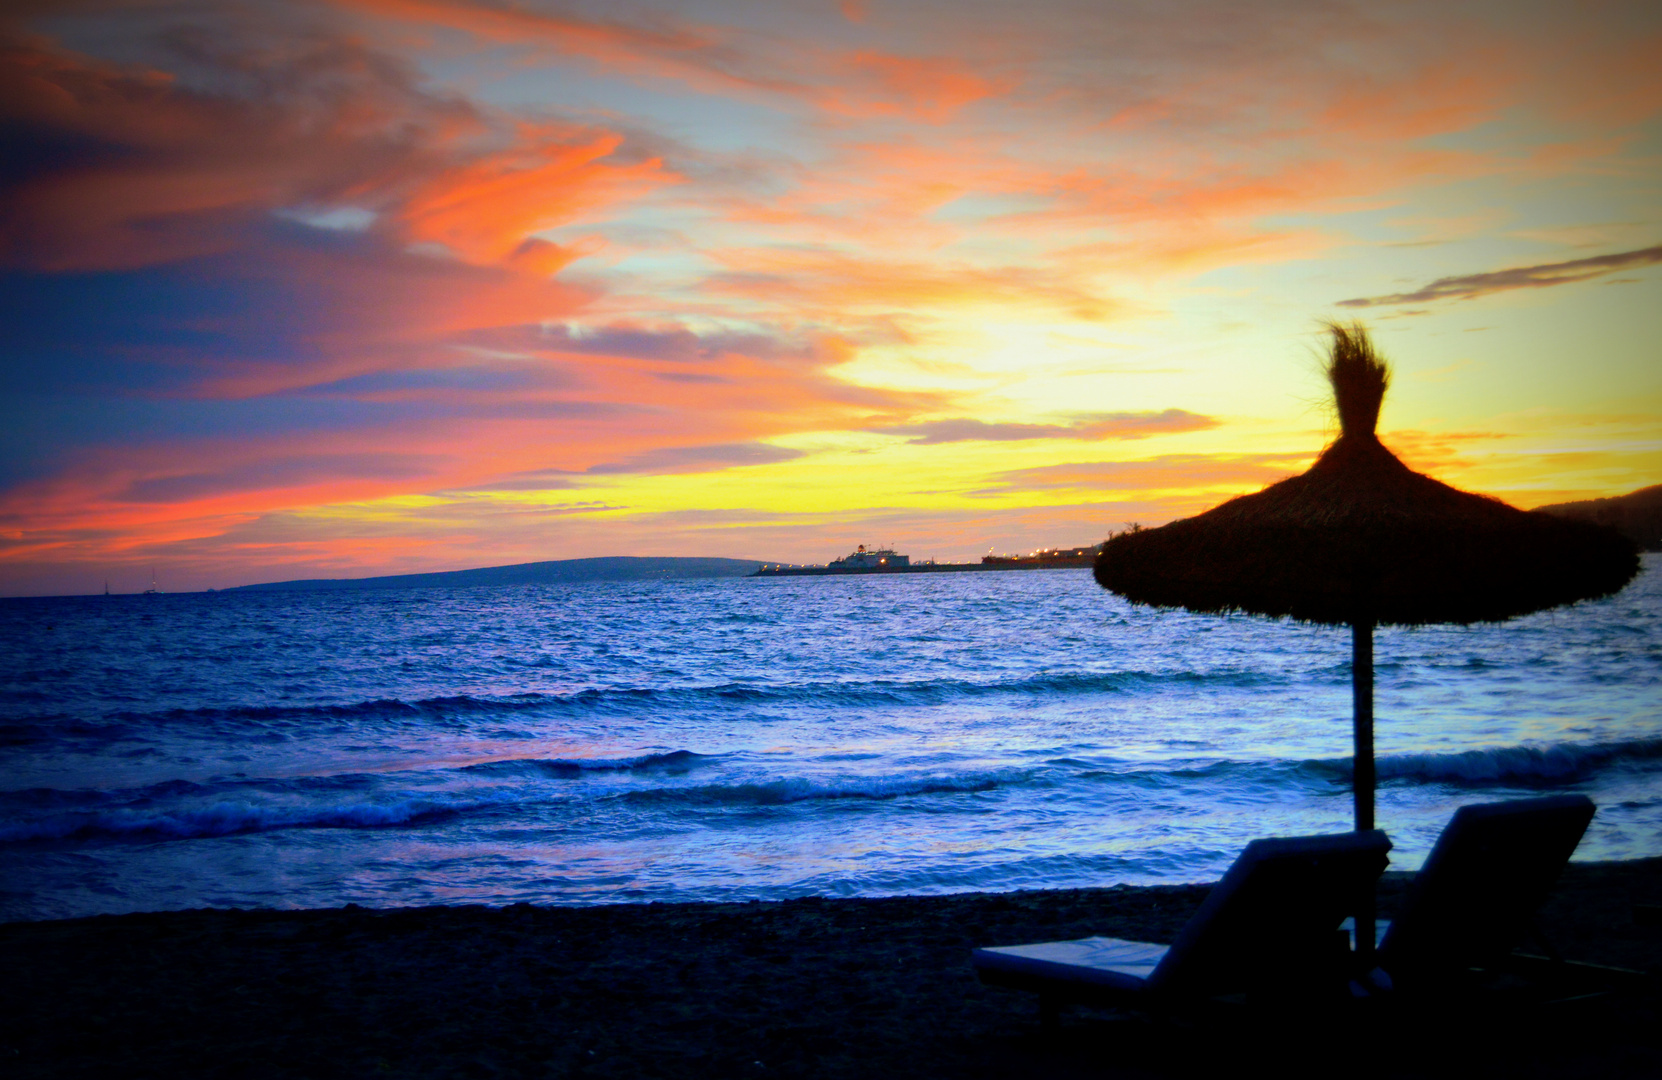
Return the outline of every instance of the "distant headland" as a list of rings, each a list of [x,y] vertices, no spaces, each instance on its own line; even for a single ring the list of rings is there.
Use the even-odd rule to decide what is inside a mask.
[[[415,588],[448,588],[507,585],[720,578],[947,572],[1090,567],[1098,549],[1093,547],[1042,550],[1026,555],[990,555],[975,563],[938,563],[933,560],[915,562],[889,549],[867,551],[863,544],[855,553],[822,566],[805,566],[755,560],[708,557],[646,557],[618,556],[557,560],[452,571],[350,578],[315,578],[244,585],[220,591],[352,591]]]
[[[404,588],[446,588],[497,585],[742,577],[754,574],[762,561],[725,558],[612,556],[548,561],[453,571],[354,578],[309,579],[246,585],[230,591],[368,590]]]
[[[1538,507],[1537,511],[1564,517],[1582,519],[1613,527],[1626,535],[1644,551],[1662,551],[1662,485],[1653,485],[1622,496],[1556,504]]]

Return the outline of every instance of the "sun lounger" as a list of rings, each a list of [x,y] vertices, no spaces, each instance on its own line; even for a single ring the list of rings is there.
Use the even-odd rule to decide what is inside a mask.
[[[1380,941],[1377,962],[1398,989],[1445,980],[1451,973],[1500,965],[1530,934],[1535,916],[1580,840],[1595,811],[1592,801],[1579,794],[1463,806],[1446,826]]]
[[[1381,830],[1367,832],[1256,840],[1248,845],[1172,944],[1160,945],[1105,937],[976,949],[971,960],[983,982],[1039,992],[1044,1018],[1053,1019],[1057,1005],[1065,1001],[1137,1004],[1239,993],[1274,996],[1343,993],[1347,978],[1347,952],[1339,924],[1368,897],[1386,865],[1390,842]]]

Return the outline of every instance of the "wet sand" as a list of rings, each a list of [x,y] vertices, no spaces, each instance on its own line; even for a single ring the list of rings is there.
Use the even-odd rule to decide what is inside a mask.
[[[1654,979],[1624,993],[1548,1003],[1517,994],[1428,1012],[1151,1017],[1102,1009],[1070,1009],[1054,1032],[1042,1030],[1032,996],[979,985],[968,963],[971,947],[1102,934],[1169,941],[1203,899],[1204,885],[767,903],[299,911],[191,911],[0,925],[0,1076],[32,1077],[519,1077],[806,1077],[1179,1076],[1256,1064],[1287,1074],[1602,1076],[1662,1076],[1662,996]],[[1662,973],[1662,930],[1639,905],[1662,903],[1662,859],[1571,866],[1539,922],[1564,957]],[[1380,893],[1382,914],[1392,911],[1405,879],[1388,874]]]

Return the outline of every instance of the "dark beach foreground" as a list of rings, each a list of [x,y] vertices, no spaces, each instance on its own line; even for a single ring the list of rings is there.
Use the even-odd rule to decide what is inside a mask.
[[[1206,894],[1203,885],[766,903],[553,907],[195,911],[0,925],[0,1075],[13,1077],[654,1076],[718,1077],[1179,1076],[1255,1063],[1277,1074],[1612,1076],[1662,1076],[1662,931],[1644,906],[1662,901],[1662,859],[1570,866],[1539,922],[1565,957],[1646,970],[1654,977],[1622,993],[1551,1002],[1524,991],[1414,1009],[1275,1014],[1240,1009],[1163,1018],[1096,1008],[1065,1011],[1059,1030],[1042,1030],[1032,997],[979,985],[968,964],[971,947],[1102,934],[1169,941]],[[1391,913],[1405,878],[1391,874],[1382,886],[1381,911]]]

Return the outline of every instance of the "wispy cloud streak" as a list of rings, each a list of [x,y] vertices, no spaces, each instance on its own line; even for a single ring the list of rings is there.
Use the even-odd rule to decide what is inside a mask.
[[[1455,299],[1472,299],[1499,292],[1523,288],[1538,288],[1577,283],[1620,271],[1662,263],[1662,245],[1576,260],[1442,278],[1411,292],[1339,301],[1338,306],[1352,308],[1421,303]]]
[[[1217,419],[1177,409],[1168,409],[1160,412],[1094,414],[1075,418],[1063,424],[1004,423],[982,421],[971,418],[954,418],[914,424],[871,428],[876,433],[906,436],[915,446],[974,441],[1002,442],[1053,439],[1092,441],[1138,439],[1155,435],[1204,430],[1218,426]]]

